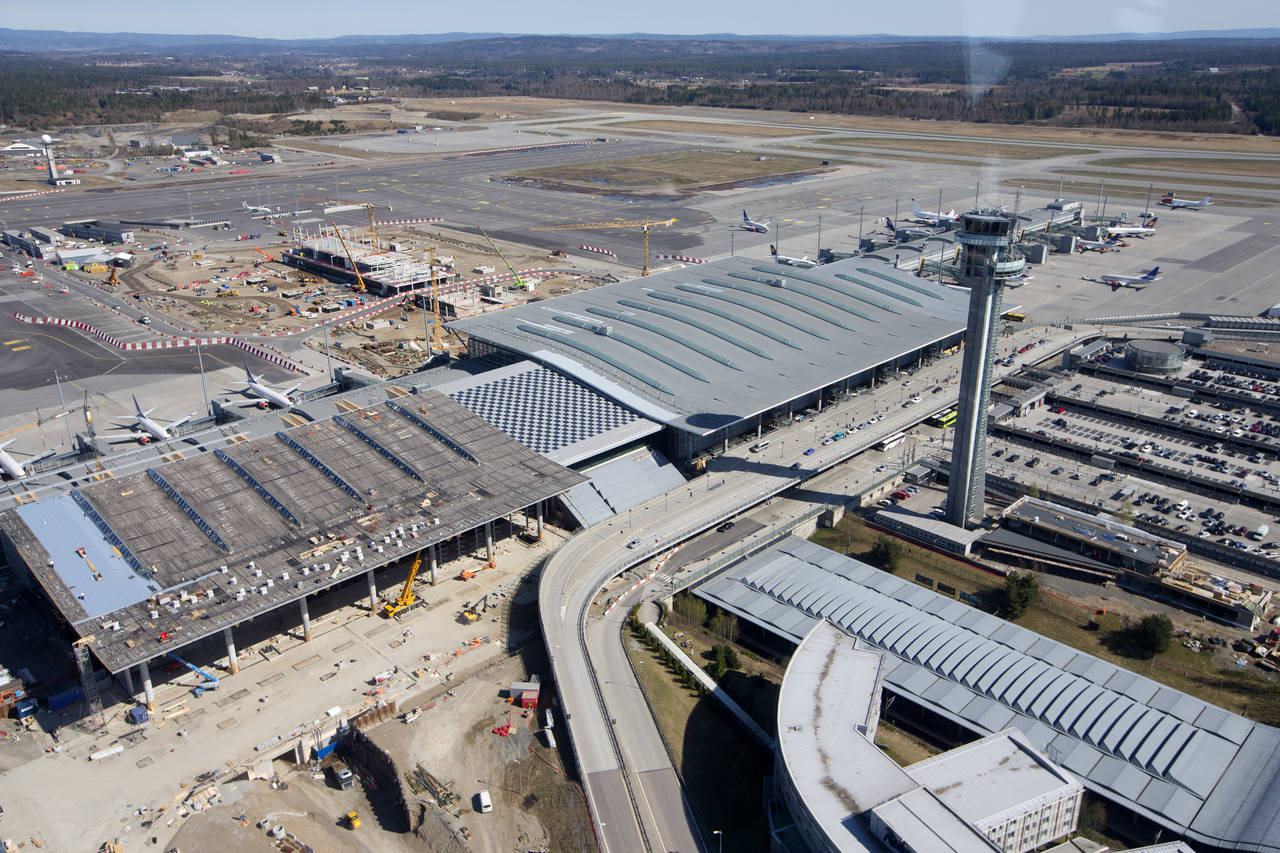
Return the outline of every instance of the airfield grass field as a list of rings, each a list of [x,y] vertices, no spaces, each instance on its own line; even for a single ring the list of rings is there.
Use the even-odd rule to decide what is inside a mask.
[[[958,141],[934,139],[899,138],[840,137],[821,141],[825,144],[882,149],[891,149],[895,151],[915,151],[971,157],[1012,160],[1031,160],[1083,154],[1096,153],[1097,149],[1073,148],[981,141]]]
[[[706,134],[718,134],[742,137],[786,137],[813,133],[826,134],[825,130],[810,130],[772,125],[736,122],[732,123],[704,122],[681,120],[632,120],[608,123],[606,127],[672,132]]]
[[[820,167],[820,161],[802,157],[774,156],[762,160],[755,154],[724,151],[680,151],[669,153],[562,166],[526,171],[517,175],[521,179],[570,185],[595,190],[608,188],[630,190],[658,189],[669,187],[681,190],[690,190],[737,182],[804,172]]]
[[[1139,157],[1116,157],[1096,160],[1091,163],[1098,166],[1131,168],[1155,171],[1185,172],[1198,175],[1232,175],[1278,179],[1280,175],[1274,162],[1269,160],[1214,158],[1161,158]]]

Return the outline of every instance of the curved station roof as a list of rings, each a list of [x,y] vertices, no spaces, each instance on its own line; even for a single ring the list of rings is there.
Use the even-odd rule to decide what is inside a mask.
[[[817,620],[826,619],[886,655],[885,687],[984,735],[1016,726],[1034,747],[1082,779],[1087,786],[1195,842],[1245,851],[1280,851],[1280,730],[1265,726],[862,563],[793,537],[747,560],[699,588],[699,595],[797,643]]]
[[[597,389],[646,417],[695,434],[705,434],[962,333],[965,326],[968,295],[867,259],[850,259],[806,270],[742,258],[727,258],[448,323],[453,330],[544,363]]]

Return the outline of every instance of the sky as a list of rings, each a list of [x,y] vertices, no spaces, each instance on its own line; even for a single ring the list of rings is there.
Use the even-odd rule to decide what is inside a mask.
[[[326,37],[353,34],[406,34],[451,32],[556,33],[704,33],[838,35],[880,34],[959,35],[986,37],[1280,27],[1280,0],[999,0],[693,0],[634,0],[630,2],[602,2],[598,0],[487,0],[477,3],[444,3],[419,0],[370,0],[364,4],[343,0],[216,0],[212,3],[157,3],[152,0],[63,0],[56,5],[56,15],[37,3],[14,3],[6,11],[0,26],[22,29],[200,34],[209,33],[283,38]]]

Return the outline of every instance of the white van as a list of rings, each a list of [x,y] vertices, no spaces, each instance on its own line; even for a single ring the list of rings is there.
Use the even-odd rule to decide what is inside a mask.
[[[761,452],[770,445],[770,440],[764,440],[755,443],[749,448],[750,452],[755,453]]]
[[[493,811],[492,801],[488,790],[481,790],[476,796],[478,811],[480,813],[489,813]]]

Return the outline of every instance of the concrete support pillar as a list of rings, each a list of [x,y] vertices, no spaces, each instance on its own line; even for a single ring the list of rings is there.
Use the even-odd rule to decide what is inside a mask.
[[[823,408],[824,392],[820,390],[817,403],[817,412],[821,413]]]
[[[156,711],[156,704],[153,686],[148,664],[145,660],[138,664],[144,695],[145,705],[148,711]]]
[[[434,544],[427,548],[428,558],[428,566],[430,574],[430,582],[432,586],[438,584],[438,546]]]
[[[378,601],[376,584],[374,574],[374,570],[370,569],[367,573],[367,578],[369,593],[370,605],[369,603],[370,613],[376,612]]]
[[[758,441],[762,437],[762,416],[757,416],[757,433],[756,437]]]
[[[131,698],[135,696],[136,690],[132,673],[132,668],[126,668],[121,673],[128,694]]]
[[[299,600],[300,611],[304,636],[304,642],[310,642],[312,638],[311,624],[310,619],[308,606],[306,597],[305,596]]]
[[[492,522],[486,522],[484,526],[485,548],[487,565],[492,568],[494,565],[494,553],[493,530]]]
[[[727,436],[722,440],[722,453],[727,453],[729,448],[729,440]]]
[[[239,667],[237,653],[232,628],[228,627],[223,630],[223,634],[226,645],[227,656],[229,661],[228,670],[231,675],[235,675],[239,673]]]
[[[536,528],[537,540],[542,541],[544,524],[543,513],[543,502],[539,501],[536,506]]]

